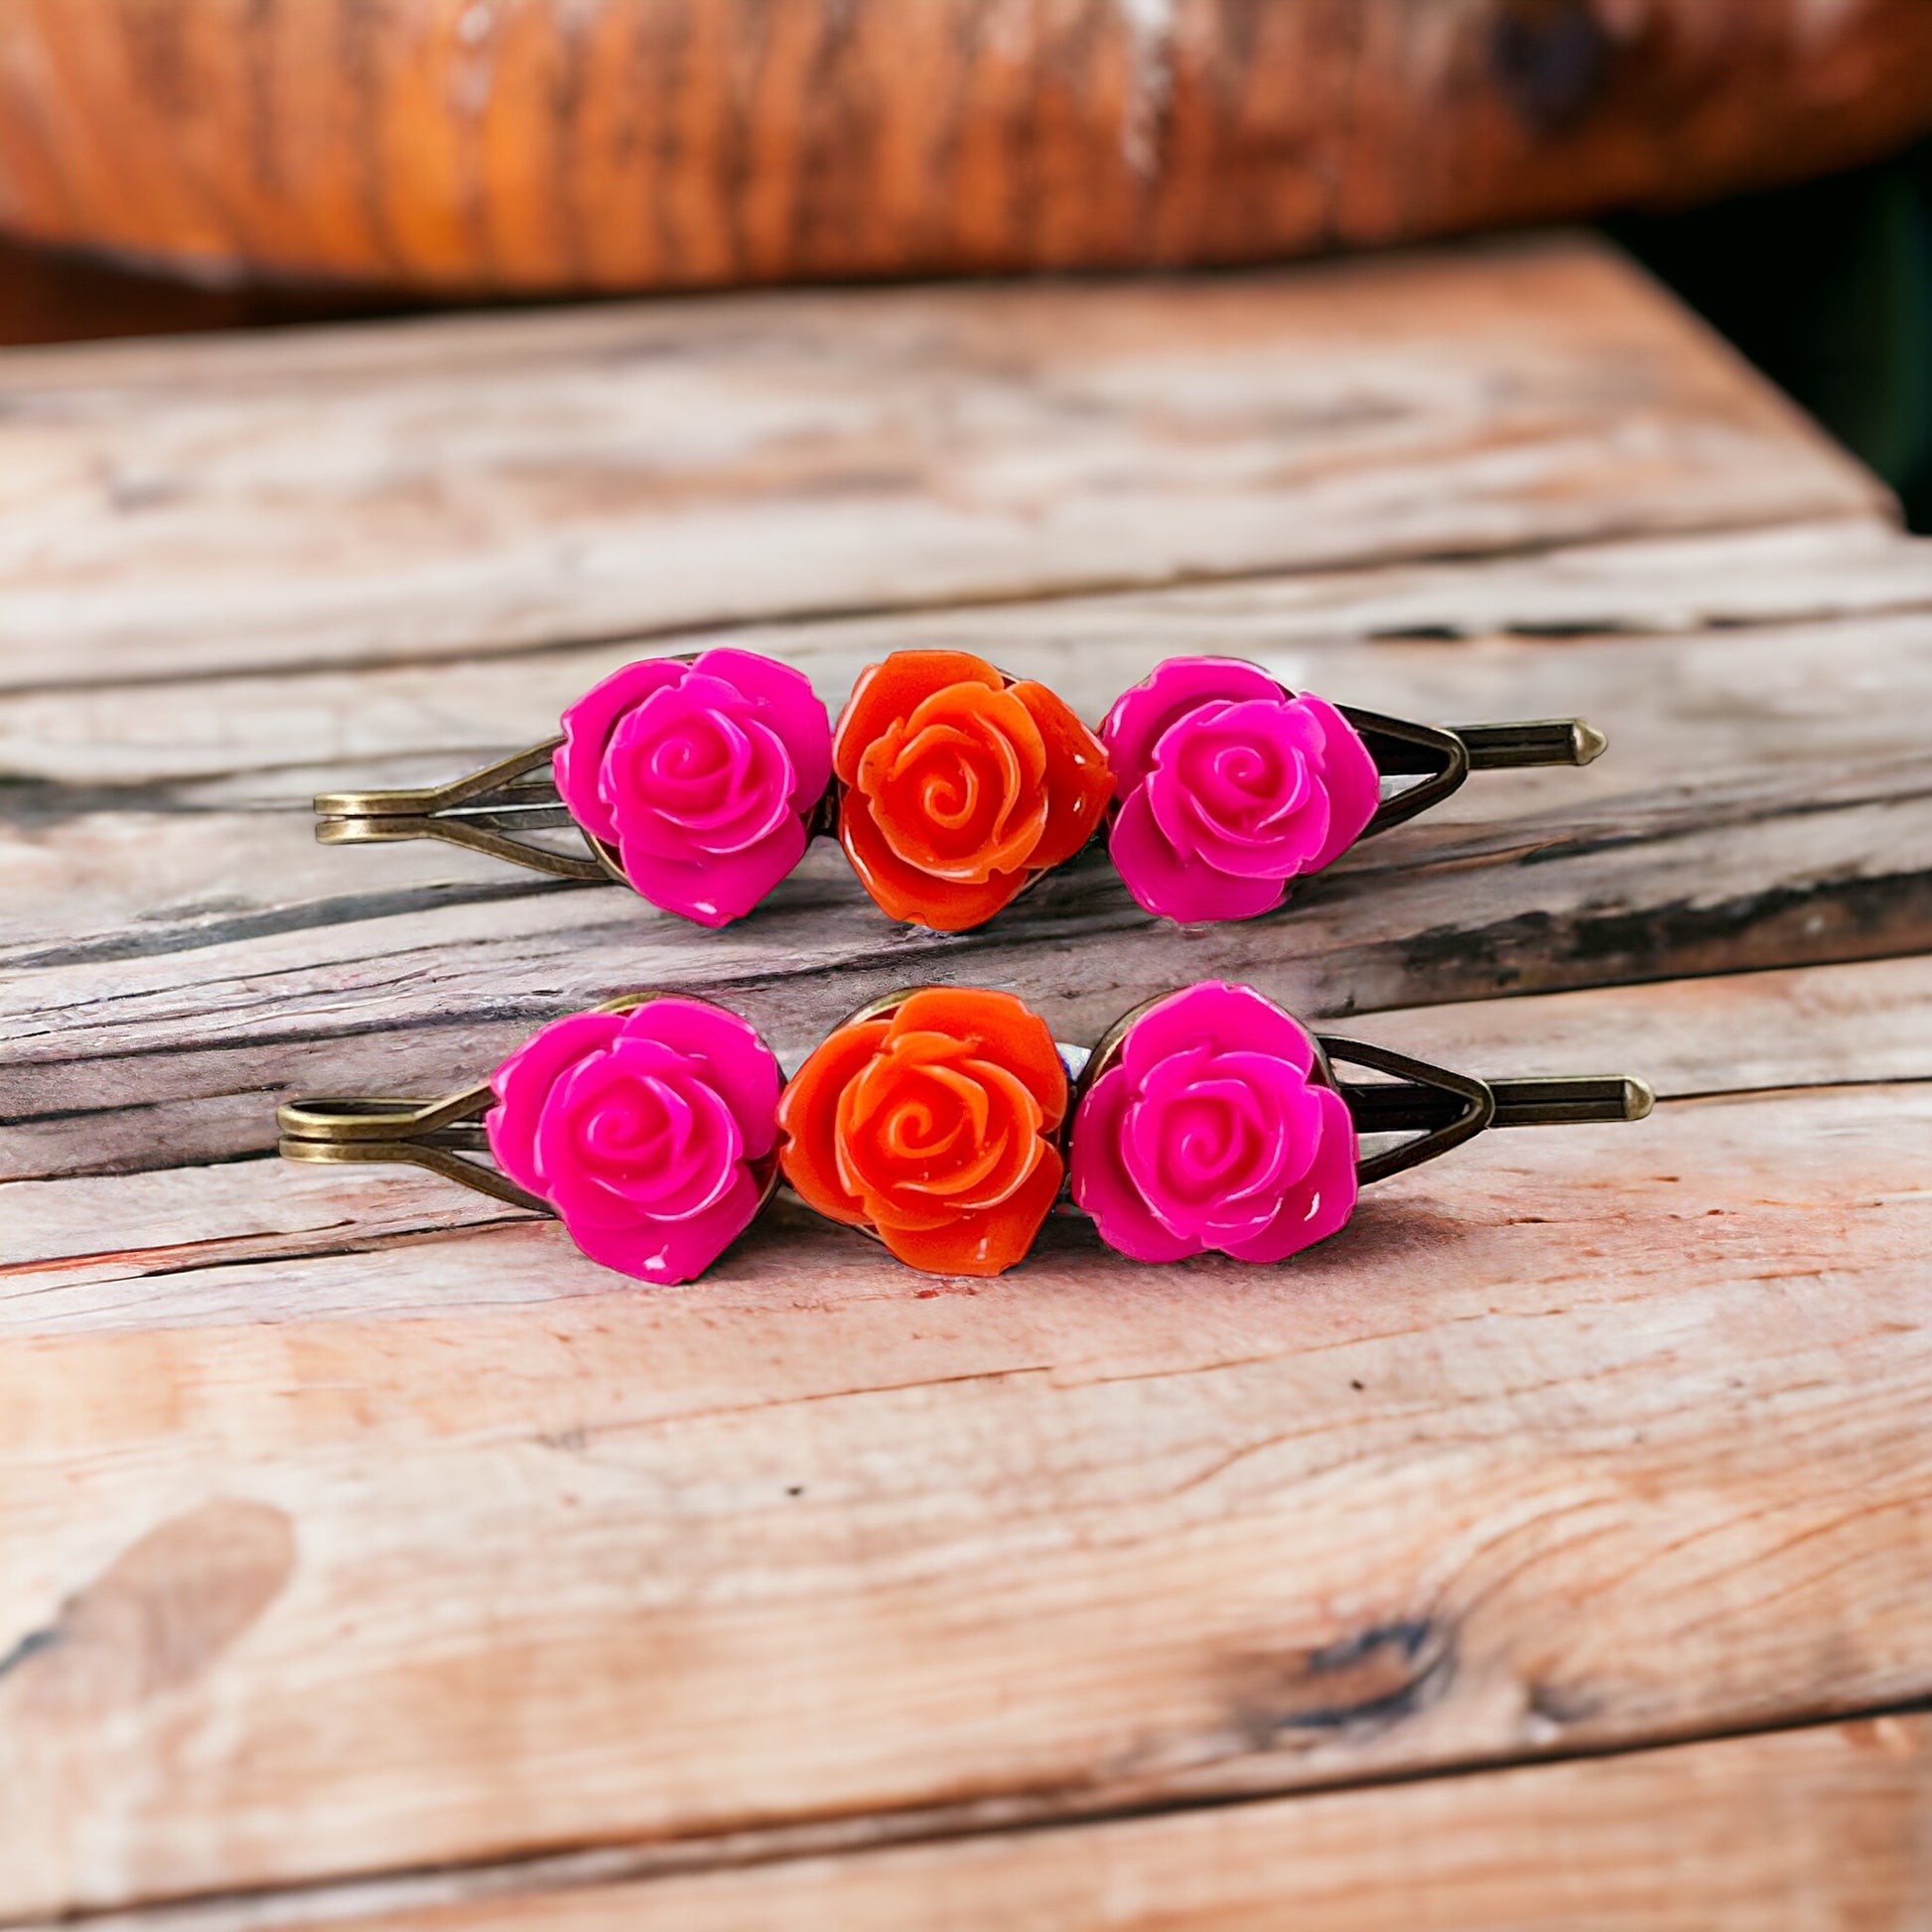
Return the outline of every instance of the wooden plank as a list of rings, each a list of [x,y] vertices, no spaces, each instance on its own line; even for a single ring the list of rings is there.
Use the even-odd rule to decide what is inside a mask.
[[[730,641],[797,664],[836,707],[860,668],[894,647],[966,648],[1021,663],[1097,720],[1122,685],[1164,656],[1198,649],[1276,660],[1286,675],[1352,678],[1373,658],[1345,646],[1469,638],[1576,639],[1808,623],[1932,609],[1932,543],[1856,516],[1815,523],[1573,546],[1502,555],[1201,584],[1026,605],[746,625]],[[286,784],[383,759],[432,772],[529,741],[592,683],[637,655],[704,648],[706,633],[694,633],[395,665],[197,676],[118,687],[0,692],[0,766],[10,785],[50,781],[83,791],[241,777],[184,802],[288,803]]]
[[[343,679],[328,710],[313,686],[285,704],[269,682],[225,685],[214,754],[231,761],[247,728],[258,748],[253,770],[115,790],[33,782],[7,789],[5,984],[1,989],[0,1175],[14,1178],[223,1158],[262,1147],[270,1101],[287,1091],[458,1085],[541,1019],[639,983],[716,989],[795,1056],[865,998],[924,979],[1006,984],[1034,1000],[1066,1039],[1090,1039],[1137,1001],[1201,976],[1248,977],[1308,1017],[1615,981],[1876,956],[1932,947],[1932,796],[1918,722],[1932,707],[1932,619],[1916,611],[1832,623],[1541,644],[1497,637],[1465,651],[1417,642],[1299,641],[1267,650],[1257,585],[1218,629],[1207,613],[1187,624],[1195,647],[1242,647],[1294,682],[1401,714],[1453,720],[1586,713],[1609,731],[1613,751],[1588,769],[1481,775],[1444,810],[1360,851],[1275,918],[1189,932],[1141,916],[1100,854],[1051,877],[1025,909],[964,940],[891,928],[826,847],[754,917],[721,934],[694,933],[616,889],[576,890],[438,848],[317,849],[303,801],[316,783],[450,773],[489,750],[530,692],[483,684],[472,717],[454,671],[418,672],[365,707],[392,744],[462,741],[463,753],[304,763],[367,692]],[[1017,609],[978,635],[1009,662],[1061,680],[1090,714],[1174,643],[1178,621],[1154,598],[1146,630],[1123,608],[1104,647],[1087,617],[1076,647]],[[75,699],[74,721],[99,717],[106,742],[140,739],[136,710],[191,728],[189,687]],[[901,634],[872,626],[870,650]]]
[[[408,1169],[307,1169],[265,1159],[0,1184],[0,1333],[24,1334],[435,1311],[496,1295],[526,1301],[581,1294],[598,1278],[536,1270],[471,1283],[461,1251],[434,1247],[401,1271],[411,1287],[399,1294],[386,1265],[243,1271],[242,1262],[320,1263],[413,1239],[509,1224],[516,1213]],[[1459,1004],[1352,1017],[1346,1033],[1441,1062],[1500,1075],[1618,1066],[1641,1071],[1663,1098],[1905,1080],[1932,1075],[1932,963],[1914,958]],[[435,1261],[448,1279],[411,1302]]]
[[[432,1873],[306,1898],[244,1900],[106,1918],[100,1932],[249,1932],[273,1924],[376,1932],[894,1932],[938,1925],[950,1932],[1547,1932],[1558,1925],[1601,1932],[1781,1932],[1916,1925],[1932,1882],[1932,1726],[1922,1715],[1884,1718],[1402,1785],[1191,1810],[1172,1815],[759,1863],[752,1868],[623,1880],[613,1867],[651,1864],[651,1854],[606,1853],[537,1866]]]
[[[832,1231],[757,1238],[693,1290],[640,1296],[580,1263],[542,1226],[230,1272],[278,1320],[14,1337],[0,1361],[0,1908],[17,1915],[615,1841],[932,1807],[947,1817],[1041,1817],[1759,1725],[1932,1695],[1923,1606],[1932,1584],[1932,1329],[1925,1320],[1925,1166],[1932,1088],[1921,1084],[1667,1104],[1648,1126],[1501,1135],[1382,1188],[1346,1238],[1285,1270],[1124,1270],[1068,1226],[1021,1274],[954,1293]],[[354,1269],[379,1275],[394,1313],[355,1312],[338,1285]],[[490,1307],[513,1284],[575,1276],[572,1298]]]
[[[432,320],[243,340],[13,351],[0,361],[0,679],[13,686],[484,651],[812,611],[908,606],[1669,531],[1888,513],[1879,488],[1742,364],[1599,242],[1536,239],[1184,286],[1154,282],[745,297],[508,317]]]
[[[1647,1932],[1734,1932],[1909,1923],[1932,1889],[1932,1733],[1922,1716],[1680,1747],[1669,1751],[1035,1834],[767,1867],[753,1871],[377,1916],[372,1924],[420,1929],[461,1922],[483,1931],[540,1924],[564,1932],[660,1926],[690,1932],[893,1932],[909,1925],[1070,1932],[1293,1932],[1315,1923],[1334,1932],[1403,1926],[1438,1932],[1528,1932],[1556,1924]]]

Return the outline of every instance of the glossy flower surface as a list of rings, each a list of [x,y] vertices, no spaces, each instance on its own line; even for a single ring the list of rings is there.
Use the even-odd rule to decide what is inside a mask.
[[[775,1114],[782,1076],[775,1057],[748,1023],[719,1008],[693,1000],[660,997],[626,1013],[582,1013],[547,1026],[498,1067],[489,1081],[498,1101],[484,1120],[489,1145],[503,1173],[552,1205],[578,1246],[593,1259],[639,1280],[675,1285],[698,1277],[750,1223],[761,1203],[776,1138]]]
[[[1361,737],[1333,707],[1317,697],[1291,694],[1257,666],[1229,658],[1172,658],[1116,702],[1100,731],[1117,783],[1119,806],[1110,833],[1111,856],[1134,897],[1146,910],[1183,922],[1252,918],[1282,903],[1290,880],[1324,869],[1361,835],[1380,804],[1380,775]]]
[[[566,712],[553,767],[559,795],[584,832],[614,851],[625,879],[650,902],[714,928],[744,915],[791,871],[805,851],[810,823],[831,779],[831,735],[828,714],[802,672],[756,653],[719,647],[686,663],[672,658],[640,659],[602,681]]]
[[[1350,1216],[1357,1193],[1355,1131],[1345,1102],[1314,1077],[1315,1049],[1308,1034],[1277,1006],[1248,987],[1206,981],[1166,997],[1131,1022],[1115,1060],[1084,1093],[1074,1119],[1071,1160],[1073,1195],[1109,1246],[1138,1261],[1173,1261],[1214,1249],[1246,1261],[1278,1262],[1340,1229]]]
[[[1045,1024],[1011,994],[932,987],[908,995],[890,1016],[847,1023],[811,1055],[786,1087],[779,1104],[783,1174],[807,1204],[835,1221],[874,1228],[897,1257],[927,1272],[991,1276],[1024,1258],[1058,1193],[1064,1170],[1053,1138],[1065,1115],[1069,1083]]]
[[[1060,700],[1037,682],[1008,683],[996,668],[967,652],[907,649],[864,671],[837,725],[833,761],[844,791],[839,822],[840,840],[868,893],[892,917],[950,932],[978,925],[1003,908],[1035,875],[1071,857],[1093,835],[1113,789],[1101,745]]]

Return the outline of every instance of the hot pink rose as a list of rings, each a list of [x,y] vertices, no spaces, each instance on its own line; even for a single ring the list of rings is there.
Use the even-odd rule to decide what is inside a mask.
[[[553,1206],[577,1245],[593,1259],[639,1280],[676,1285],[698,1277],[751,1222],[763,1197],[773,1156],[781,1075],[773,1054],[748,1023],[721,1009],[698,1001],[662,997],[624,1014],[589,1012],[545,1027],[498,1067],[489,1081],[499,1103],[484,1117],[488,1143],[503,1173]]]
[[[1164,998],[1130,1024],[1117,1060],[1086,1090],[1074,1118],[1070,1161],[1073,1196],[1109,1246],[1137,1261],[1173,1261],[1216,1249],[1242,1261],[1278,1262],[1343,1227],[1357,1198],[1356,1139],[1349,1111],[1338,1093],[1311,1077],[1316,1055],[1309,1035],[1281,1009],[1248,987],[1206,981]]]
[[[665,658],[639,660],[599,683],[566,713],[553,766],[559,795],[585,833],[616,850],[621,870],[639,894],[661,907],[715,928],[745,914],[797,865],[832,771],[829,716],[802,672],[756,653],[719,647],[686,662]]]
[[[1254,917],[1281,904],[1290,880],[1325,868],[1360,835],[1380,805],[1380,775],[1361,738],[1332,706],[1316,697],[1292,695],[1257,666],[1232,658],[1172,658],[1116,702],[1099,732],[1116,778],[1118,807],[1109,838],[1112,857],[1133,897],[1148,911],[1184,922]]]

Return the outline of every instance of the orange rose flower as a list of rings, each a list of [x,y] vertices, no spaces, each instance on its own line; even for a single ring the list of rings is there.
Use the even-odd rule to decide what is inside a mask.
[[[929,988],[906,995],[891,1013],[842,1025],[809,1058],[786,1086],[778,1106],[783,1175],[807,1205],[836,1222],[874,1228],[897,1257],[926,1272],[993,1276],[1024,1258],[1059,1192],[1064,1164],[1053,1139],[1067,1111],[1069,1083],[1045,1024],[1013,995],[971,989]]]
[[[892,917],[950,932],[978,925],[1003,908],[1035,876],[1072,856],[1092,835],[1114,788],[1103,748],[1060,699],[1035,681],[1011,683],[993,666],[967,652],[907,649],[864,671],[835,729],[834,768],[843,788],[839,817],[840,842],[869,894]]]

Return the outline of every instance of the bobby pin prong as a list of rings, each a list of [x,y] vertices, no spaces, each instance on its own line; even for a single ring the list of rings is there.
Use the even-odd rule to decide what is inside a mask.
[[[496,1172],[462,1156],[489,1150],[481,1118],[496,1101],[489,1083],[482,1083],[433,1100],[341,1096],[307,1098],[282,1105],[277,1111],[280,1156],[297,1162],[326,1165],[398,1162],[421,1167],[505,1203],[546,1213],[553,1212],[548,1202]]]
[[[434,838],[553,876],[582,881],[602,881],[612,875],[598,857],[573,855],[531,843],[510,834],[573,825],[575,820],[559,799],[551,769],[553,756],[562,739],[551,739],[441,786],[320,794],[314,799],[319,843],[341,845]]]
[[[1489,1079],[1446,1069],[1369,1043],[1322,1035],[1314,1037],[1328,1063],[1361,1066],[1393,1077],[1377,1082],[1334,1081],[1359,1135],[1414,1134],[1418,1137],[1361,1158],[1357,1170],[1363,1185],[1434,1159],[1490,1128],[1639,1121],[1651,1114],[1655,1093],[1641,1077],[1618,1075],[1541,1076]]]

